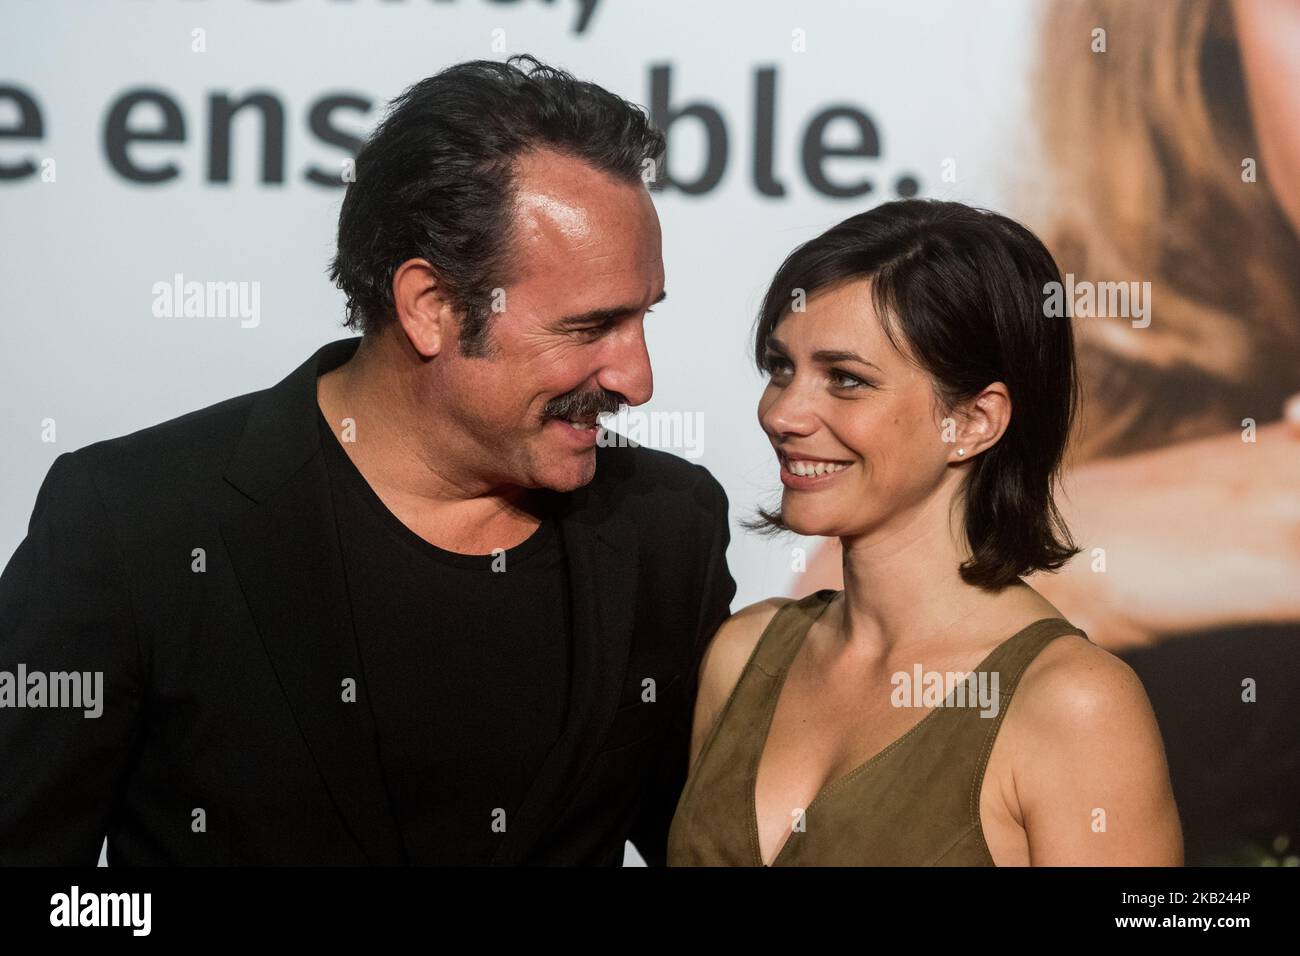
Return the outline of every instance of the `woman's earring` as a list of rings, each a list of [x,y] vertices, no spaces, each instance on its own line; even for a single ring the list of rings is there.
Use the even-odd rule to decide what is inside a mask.
[[[957,452],[958,456],[964,456],[965,452],[964,448],[959,448]]]

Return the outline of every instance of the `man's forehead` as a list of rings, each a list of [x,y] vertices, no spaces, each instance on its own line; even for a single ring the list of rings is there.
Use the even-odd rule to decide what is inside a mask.
[[[539,245],[559,244],[563,246],[574,244],[580,245],[591,240],[596,227],[592,210],[578,198],[547,190],[521,189],[516,195],[513,211],[517,235],[522,241]]]
[[[569,157],[557,160],[558,169],[533,163],[531,169],[525,166],[516,177],[512,222],[516,257],[516,280],[523,280],[538,273],[579,271],[597,273],[654,270],[661,268],[659,228],[652,204],[639,184],[627,184]]]

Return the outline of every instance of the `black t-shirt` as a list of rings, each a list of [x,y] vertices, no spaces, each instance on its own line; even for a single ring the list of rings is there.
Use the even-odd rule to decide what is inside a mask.
[[[547,514],[534,534],[501,557],[452,553],[428,543],[405,526],[384,504],[354,465],[322,414],[318,415],[335,505],[349,593],[368,698],[377,726],[381,766],[410,864],[483,865],[490,860],[565,720],[570,680],[570,614],[564,557],[555,520]]]

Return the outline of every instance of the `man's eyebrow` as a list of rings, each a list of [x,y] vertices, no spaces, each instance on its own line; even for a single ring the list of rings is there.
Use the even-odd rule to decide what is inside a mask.
[[[846,361],[854,361],[875,369],[883,374],[883,370],[878,365],[863,358],[854,352],[843,350],[819,350],[812,353],[812,360],[822,364],[829,364]],[[789,356],[785,345],[773,336],[769,336],[766,343],[767,347],[785,356]]]
[[[559,322],[564,325],[594,325],[610,322],[629,315],[635,314],[641,310],[640,303],[593,310],[585,313],[564,317]],[[666,297],[666,289],[652,302],[652,306],[664,301]]]

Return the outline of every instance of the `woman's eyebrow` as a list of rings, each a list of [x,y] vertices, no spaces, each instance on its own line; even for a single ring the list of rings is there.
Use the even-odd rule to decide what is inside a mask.
[[[847,361],[857,362],[875,369],[883,374],[883,370],[874,363],[860,356],[856,352],[841,350],[817,350],[812,355],[813,360],[825,364]]]
[[[854,361],[870,367],[883,374],[883,370],[878,365],[863,358],[855,352],[844,350],[823,350],[814,351],[811,357],[813,361],[823,364],[829,364],[846,361]],[[768,348],[783,355],[788,356],[788,352],[783,343],[770,335],[766,343]]]

